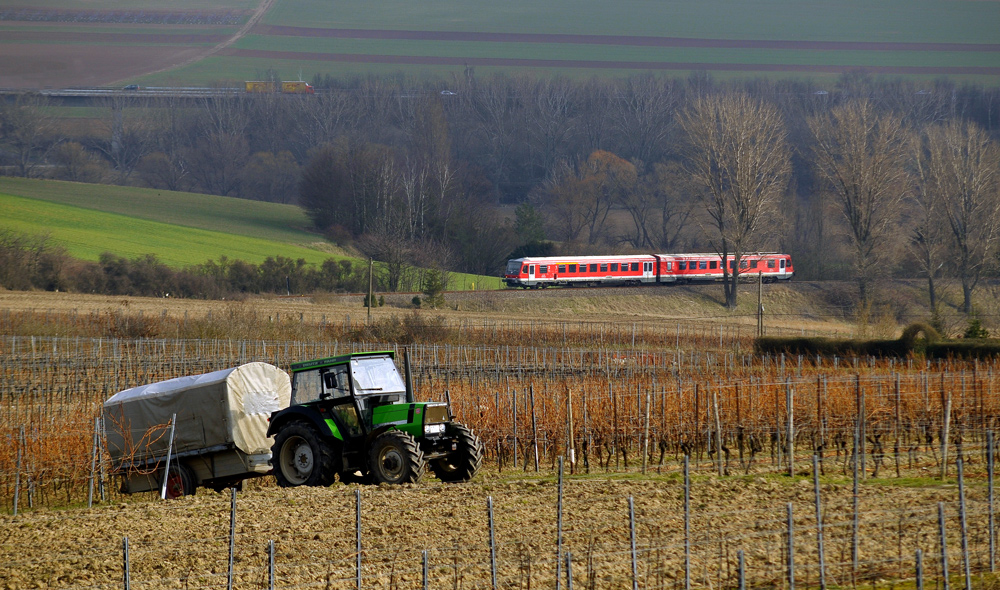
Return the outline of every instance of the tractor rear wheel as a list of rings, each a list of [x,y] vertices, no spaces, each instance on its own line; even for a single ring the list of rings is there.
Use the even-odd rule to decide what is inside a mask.
[[[335,476],[333,451],[314,428],[302,422],[292,422],[282,427],[275,436],[272,451],[273,472],[277,483],[280,487],[290,487],[302,485],[315,486],[327,486],[334,482]]]
[[[375,439],[369,452],[369,461],[370,473],[374,483],[387,483],[391,484],[414,483],[418,482],[425,473],[426,467],[422,451],[416,441],[410,434],[397,430],[391,430],[382,434]]]
[[[480,440],[471,429],[459,423],[454,423],[451,427],[455,436],[457,449],[447,456],[433,461],[430,466],[432,471],[441,481],[449,483],[462,482],[472,479],[478,472],[482,465],[484,449]]]

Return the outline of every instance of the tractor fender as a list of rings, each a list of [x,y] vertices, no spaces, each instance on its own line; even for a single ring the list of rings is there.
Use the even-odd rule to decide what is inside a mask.
[[[367,435],[366,440],[366,447],[370,447],[372,443],[377,437],[386,432],[390,430],[396,429],[395,425],[391,424],[384,424],[374,429]]]
[[[331,437],[333,436],[328,425],[320,414],[312,408],[296,406],[292,406],[278,412],[273,413],[270,418],[270,423],[267,432],[267,437],[272,437],[286,424],[292,421],[301,421],[312,425],[323,437]]]

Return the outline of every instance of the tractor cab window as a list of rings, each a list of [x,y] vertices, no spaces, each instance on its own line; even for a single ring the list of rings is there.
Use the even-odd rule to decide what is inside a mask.
[[[351,360],[351,373],[354,380],[354,391],[359,395],[375,394],[380,395],[405,394],[405,385],[392,359],[387,356],[356,358]]]
[[[305,403],[319,399],[324,390],[322,378],[318,370],[312,370],[293,373],[292,388],[290,402],[292,405]]]
[[[349,376],[346,365],[343,365],[331,368],[323,374],[323,391],[320,397],[337,399],[349,396],[350,392]]]

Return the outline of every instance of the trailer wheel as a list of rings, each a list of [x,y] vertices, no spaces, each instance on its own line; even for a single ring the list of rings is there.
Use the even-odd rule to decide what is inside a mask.
[[[416,483],[422,478],[426,470],[426,465],[423,457],[423,453],[413,437],[409,434],[398,430],[391,430],[382,434],[375,439],[369,452],[369,464],[371,477],[375,483],[387,483],[391,484]]]
[[[335,476],[333,451],[314,428],[301,422],[294,422],[284,425],[275,436],[275,441],[272,447],[273,472],[277,483],[280,487],[290,487],[302,485],[315,486],[326,486],[333,483]]]
[[[190,467],[185,464],[180,464],[169,469],[166,488],[166,499],[174,499],[186,495],[194,495],[196,488],[195,477]]]
[[[482,465],[484,449],[480,440],[471,429],[459,423],[454,423],[452,427],[455,435],[456,450],[447,456],[433,461],[430,467],[435,476],[444,482],[451,483],[468,481],[478,473]]]

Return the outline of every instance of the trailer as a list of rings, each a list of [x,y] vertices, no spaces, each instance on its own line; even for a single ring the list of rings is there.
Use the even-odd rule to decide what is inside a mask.
[[[166,475],[166,494],[170,497],[194,494],[197,487],[207,487],[218,491],[228,487],[240,487],[244,479],[270,474],[272,439],[267,436],[268,418],[273,413],[289,406],[291,394],[290,376],[275,366],[260,362],[252,362],[235,367],[200,375],[181,377],[120,391],[103,404],[104,430],[113,473],[121,477],[123,494],[161,490]]]

